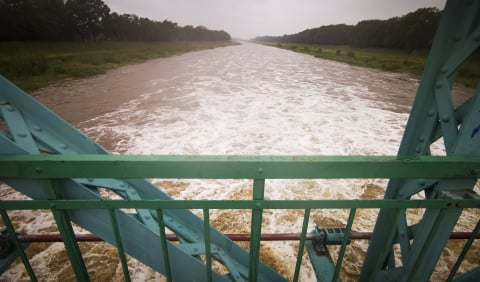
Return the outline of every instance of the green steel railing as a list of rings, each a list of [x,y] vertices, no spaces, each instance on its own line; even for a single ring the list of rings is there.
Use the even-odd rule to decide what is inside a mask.
[[[113,155],[103,154],[95,155],[74,154],[70,155],[0,155],[0,178],[47,179],[76,178],[115,178],[119,179],[152,178],[209,179],[317,179],[364,178],[407,179],[412,178],[437,179],[480,178],[480,156],[450,156],[446,157],[424,156],[401,157],[393,156],[157,156],[135,155]]]
[[[428,281],[431,274],[464,208],[480,209],[480,199],[474,188],[480,174],[480,89],[478,85],[471,97],[459,105],[454,104],[452,89],[456,76],[465,60],[475,54],[480,46],[480,1],[464,0],[447,1],[417,93],[398,153],[402,157],[378,156],[353,157],[287,156],[111,156],[101,147],[0,75],[0,179],[18,191],[36,200],[22,201],[0,201],[0,212],[16,250],[32,280],[37,280],[8,217],[7,209],[48,209],[52,211],[77,279],[83,281],[90,279],[73,232],[71,221],[117,247],[126,281],[130,278],[124,252],[165,275],[168,280],[189,281],[284,281],[283,277],[259,260],[261,228],[264,209],[303,209],[304,214],[294,278],[298,281],[304,247],[312,254],[312,241],[306,240],[310,212],[314,209],[350,209],[336,265],[316,255],[309,257],[318,276],[335,282],[341,268],[354,216],[358,209],[380,209],[359,278],[360,281]],[[326,199],[265,201],[265,179],[319,179],[324,178],[390,178],[385,194],[385,200],[343,200]],[[253,179],[253,196],[251,200],[175,201],[143,178],[214,179]],[[245,209],[252,210],[250,254],[209,225],[211,209]],[[479,232],[480,223],[472,222],[475,226],[447,280],[453,280],[463,259]],[[429,157],[431,146],[439,137],[444,140],[446,157]],[[419,223],[409,225],[406,211],[409,207],[426,209]],[[460,281],[480,281],[480,266],[454,278]],[[120,196],[124,200],[102,200],[98,187],[102,187]],[[171,229],[181,241],[180,245],[166,242],[165,228]],[[226,276],[212,270],[211,259],[220,263],[228,270]],[[203,209],[202,221],[187,209]],[[410,200],[411,196],[424,192],[426,200]],[[122,208],[136,208],[136,215],[124,213]],[[134,229],[141,241],[129,236]]]
[[[346,223],[346,235],[341,245],[332,281],[336,281],[343,263],[349,232],[354,221],[355,212],[359,209],[390,209],[399,211],[411,208],[432,209],[460,209],[469,208],[480,209],[480,198],[453,198],[426,200],[391,199],[385,200],[344,200],[328,199],[294,200],[264,200],[265,179],[287,179],[366,178],[420,178],[430,181],[445,179],[478,178],[480,174],[480,157],[405,157],[369,156],[357,157],[331,156],[327,157],[307,156],[150,156],[106,155],[13,155],[0,157],[0,178],[9,180],[20,179],[43,179],[53,184],[65,178],[153,178],[206,179],[253,179],[253,198],[249,200],[117,200],[30,200],[24,201],[4,200],[0,201],[0,211],[17,252],[32,280],[36,280],[34,272],[22,248],[6,211],[11,210],[33,210],[48,209],[60,214],[71,210],[102,209],[109,211],[116,244],[126,281],[130,279],[121,237],[116,216],[116,209],[133,208],[139,210],[156,210],[158,228],[162,247],[167,279],[171,282],[170,263],[163,219],[163,210],[202,209],[205,227],[204,242],[207,272],[204,280],[212,282],[212,268],[210,263],[213,247],[210,243],[210,209],[241,209],[252,210],[249,270],[249,277],[256,277],[260,250],[261,223],[264,209],[299,209],[304,210],[303,222],[299,244],[297,261],[294,267],[294,281],[298,281],[306,241],[309,218],[311,210],[320,209],[350,209],[350,214]],[[452,280],[467,251],[479,233],[479,224],[477,224],[452,270],[448,280]],[[72,245],[76,239],[71,230],[70,222],[64,222],[66,226],[59,228],[66,245]],[[83,261],[72,263],[73,268],[84,268]],[[71,248],[71,252],[79,252],[76,248]],[[69,257],[82,257],[80,253]]]

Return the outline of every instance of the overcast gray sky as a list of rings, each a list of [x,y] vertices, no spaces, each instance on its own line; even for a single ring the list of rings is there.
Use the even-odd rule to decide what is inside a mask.
[[[135,14],[139,16],[162,21],[166,19],[177,23],[182,26],[189,25],[201,25],[213,30],[225,30],[233,37],[247,39],[264,35],[279,35],[296,33],[308,28],[312,28],[332,24],[355,24],[359,21],[369,19],[385,19],[396,16],[400,16],[422,7],[436,7],[443,10],[446,0],[169,0],[104,0],[113,12]]]

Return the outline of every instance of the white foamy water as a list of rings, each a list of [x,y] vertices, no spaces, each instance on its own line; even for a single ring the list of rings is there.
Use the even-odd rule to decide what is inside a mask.
[[[63,87],[66,97],[75,90],[76,96],[101,88],[100,94],[115,100],[115,94],[133,97],[114,110],[107,107],[97,116],[79,119],[78,126],[99,143],[114,152],[133,154],[181,155],[395,155],[398,148],[418,82],[409,76],[355,67],[279,49],[251,44],[191,53],[176,57],[151,61],[145,64],[125,67],[102,76],[73,83],[74,87]],[[264,196],[268,199],[349,199],[382,198],[386,181],[374,179],[355,180],[267,180]],[[159,180],[153,181],[176,199],[250,199],[252,195],[252,180]],[[298,244],[291,242],[262,243],[268,261],[286,277],[292,278]],[[262,232],[300,232],[304,211],[265,210]],[[214,226],[223,232],[249,232],[250,213],[242,211],[212,211],[211,219]],[[367,245],[366,241],[357,241],[350,245],[342,274],[344,280],[354,280],[358,275]],[[314,210],[311,215],[309,230],[313,230],[316,223],[325,226],[345,226],[348,215],[347,210]],[[355,231],[370,231],[374,226],[376,211],[358,211],[354,224]],[[315,281],[311,266],[304,262],[301,281]],[[143,281],[141,267],[134,265],[130,269]],[[440,144],[433,149],[441,153],[442,149]]]
[[[136,99],[111,112],[79,124],[85,131],[100,142],[114,142],[114,150],[134,154],[159,154],[176,155],[180,154],[279,155],[395,155],[398,147],[408,115],[409,106],[416,90],[417,81],[404,75],[379,72],[318,59],[305,55],[257,45],[244,45],[185,55],[175,59],[177,65],[168,72],[164,71],[160,61],[157,67],[162,76],[148,81],[149,87]],[[317,199],[358,198],[364,194],[366,185],[374,183],[384,185],[386,181],[368,180],[267,180],[265,194],[267,199]],[[251,181],[188,181],[180,188],[170,189],[159,180],[158,185],[180,199],[247,199],[251,197]],[[262,232],[300,232],[303,212],[276,210],[265,212]],[[296,256],[296,243],[263,243],[272,250],[280,272],[291,279]],[[231,215],[221,212],[212,215],[215,225],[225,232],[249,232],[249,213],[235,212]],[[349,212],[344,210],[312,211],[310,230],[317,224],[344,226]],[[372,230],[375,212],[367,211],[357,216],[356,230]],[[310,265],[306,264],[301,275],[304,281],[315,281]],[[358,267],[358,261],[346,263],[347,268]],[[238,222],[236,227],[225,228],[233,221]],[[360,242],[363,250],[367,242]],[[376,191],[378,196],[384,193]]]
[[[325,155],[395,155],[407,116],[406,110],[416,90],[416,81],[405,76],[363,69],[274,48],[245,44],[244,45],[185,55],[176,59],[177,66],[166,73],[159,61],[158,70],[163,75],[149,81],[150,87],[140,95],[139,99],[132,101],[115,111],[79,124],[88,134],[101,142],[104,133],[113,134],[129,139],[115,138],[115,150],[136,154],[236,154]],[[405,104],[393,105],[397,112],[392,112],[392,100],[398,100],[398,96],[405,100]]]

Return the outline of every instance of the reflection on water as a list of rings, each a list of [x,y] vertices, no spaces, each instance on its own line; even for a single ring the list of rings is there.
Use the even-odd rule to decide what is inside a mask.
[[[67,82],[38,91],[35,96],[112,152],[135,154],[181,154],[322,155],[392,155],[396,154],[417,86],[418,80],[405,75],[381,72],[318,59],[305,55],[274,48],[248,44],[196,52],[172,58],[153,60],[143,64],[124,67],[93,78]],[[265,194],[267,199],[369,199],[382,197],[386,181],[373,179],[357,180],[267,180]],[[155,184],[176,199],[248,199],[252,197],[250,180],[229,181],[223,180],[198,181],[154,180]],[[298,244],[293,242],[270,243],[262,243],[262,258],[287,277],[292,278]],[[300,232],[304,211],[265,210],[262,232]],[[221,211],[211,214],[212,225],[225,232],[249,232],[250,212]],[[342,274],[344,280],[356,280],[368,244],[364,241],[355,241],[350,245]],[[314,210],[310,220],[310,231],[317,223],[326,226],[345,226],[348,210]],[[372,231],[377,210],[362,210],[357,213],[353,228],[358,231]],[[135,279],[158,279],[159,276],[130,259],[130,266]],[[315,281],[310,265],[305,261],[302,273],[302,281]],[[44,217],[36,217],[20,228],[35,234],[34,223]],[[118,261],[111,265],[112,278],[122,276]],[[441,279],[448,270],[443,262],[433,278]],[[44,253],[51,257],[58,252],[58,247],[50,247]],[[38,263],[39,268],[52,274],[57,270]],[[94,261],[97,254],[89,250],[85,256]],[[433,151],[442,152],[439,144]],[[421,214],[412,213],[413,219]],[[10,277],[20,277],[10,272]]]

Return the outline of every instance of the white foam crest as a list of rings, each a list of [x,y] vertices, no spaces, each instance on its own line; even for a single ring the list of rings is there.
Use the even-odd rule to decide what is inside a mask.
[[[117,151],[132,154],[189,155],[395,155],[399,146],[410,107],[418,82],[406,75],[389,73],[355,67],[278,49],[248,44],[244,45],[190,54],[158,62],[158,78],[152,78],[142,90],[138,99],[125,104],[119,109],[80,124],[83,130],[105,146]],[[386,180],[363,179],[359,180],[267,180],[265,190],[266,199],[359,199],[368,185],[385,186]],[[172,196],[177,199],[251,199],[252,180],[190,180]],[[300,232],[303,218],[303,211],[265,211],[262,232]],[[313,211],[309,224],[309,231],[317,224],[332,223],[345,224],[349,212],[342,210]],[[355,231],[370,231],[374,226],[375,210],[360,213],[354,222]],[[295,262],[295,248],[293,243],[278,243],[270,246],[292,266]],[[309,266],[302,270],[303,281],[315,281]],[[250,224],[238,218],[236,223],[240,226]],[[435,152],[441,152],[441,144],[435,146]],[[212,211],[212,220],[221,215]]]
[[[256,65],[250,62],[246,67],[240,59],[220,70],[217,65],[212,66],[207,58],[198,62],[189,77],[182,81],[177,75],[170,81],[164,81],[154,86],[163,88],[143,95],[143,101],[132,102],[117,111],[96,119],[94,127],[84,126],[87,132],[98,137],[108,131],[121,135],[131,136],[126,152],[137,154],[222,154],[343,155],[392,155],[396,153],[407,115],[384,110],[369,98],[390,93],[369,91],[368,81],[361,81],[349,76],[350,66],[313,59],[296,53],[286,60],[290,65],[277,61],[277,67],[270,66],[272,58],[260,58]],[[238,53],[236,57],[247,56]]]
[[[276,49],[247,44],[206,53],[196,57],[193,65],[188,59],[179,59],[176,69],[151,83],[152,88],[142,94],[140,99],[132,102],[117,110],[96,119],[94,124],[85,122],[87,133],[101,139],[102,134],[112,134],[126,137],[128,141],[117,142],[116,150],[134,154],[251,155],[395,155],[408,117],[407,106],[397,101],[410,101],[415,91],[415,81],[404,75],[387,73],[355,67]],[[267,180],[265,196],[270,199],[316,199],[359,198],[363,192],[362,186],[369,183],[380,183],[384,185],[386,181],[366,180]],[[187,199],[228,199],[242,191],[251,191],[251,183],[247,181],[238,183],[215,180],[203,181],[193,181],[176,197]],[[291,232],[301,227],[301,218],[294,225],[290,224],[285,227]],[[279,231],[280,227],[273,225],[266,230]],[[281,216],[286,211],[276,211],[272,216]],[[371,226],[371,222],[365,222],[365,226]]]

